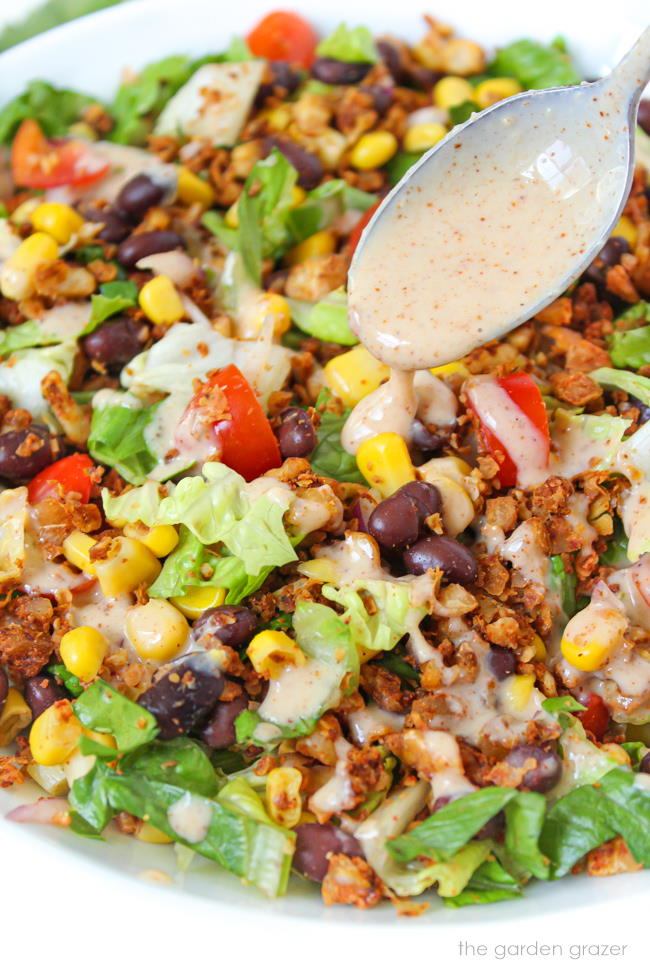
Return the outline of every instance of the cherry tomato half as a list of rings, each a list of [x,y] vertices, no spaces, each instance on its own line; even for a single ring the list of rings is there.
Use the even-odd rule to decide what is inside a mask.
[[[86,454],[76,453],[63,458],[47,467],[33,478],[28,487],[28,495],[30,504],[36,504],[46,498],[59,496],[59,493],[74,493],[80,496],[82,503],[88,503],[93,483],[90,474],[94,461]]]
[[[590,732],[596,739],[601,739],[609,725],[610,717],[610,712],[602,697],[594,692],[581,696],[580,701],[587,709],[583,711],[576,712],[576,716],[581,722],[586,731]]]
[[[365,211],[351,232],[349,239],[349,256],[352,257],[357,247],[364,229],[368,224],[375,213],[384,200],[380,199]]]
[[[250,51],[256,56],[266,58],[273,61],[286,61],[308,69],[314,61],[317,36],[309,23],[297,14],[285,11],[274,11],[263,18],[251,31],[246,38]]]
[[[513,373],[496,381],[519,409],[531,422],[542,435],[546,444],[546,460],[550,449],[550,436],[547,412],[538,386],[527,373]],[[514,486],[517,482],[517,468],[503,444],[485,424],[481,423],[480,436],[486,448],[495,459],[499,453],[505,458],[499,461],[499,477],[502,487]]]
[[[26,119],[21,124],[13,140],[11,152],[11,164],[14,181],[18,186],[44,189],[66,185],[82,185],[96,181],[105,175],[109,169],[109,164],[92,151],[90,147],[78,140],[47,140],[36,120]]]

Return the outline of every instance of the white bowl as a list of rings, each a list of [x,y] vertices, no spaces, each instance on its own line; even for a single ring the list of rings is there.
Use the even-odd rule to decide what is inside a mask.
[[[344,909],[325,911],[313,885],[294,881],[289,896],[271,902],[199,856],[185,875],[178,873],[171,848],[148,845],[114,834],[108,843],[97,843],[56,828],[14,825],[2,818],[14,805],[37,795],[37,789],[29,787],[0,792],[0,843],[4,889],[27,861],[46,873],[78,874],[83,866],[83,883],[89,896],[101,889],[120,895],[122,877],[135,877],[150,869],[164,870],[176,880],[174,889],[245,914],[263,910],[266,920],[289,918],[350,924],[367,930],[378,925],[407,925],[410,932],[429,926],[460,934],[501,923],[526,922],[545,914],[545,930],[551,920],[555,936],[559,919],[584,906],[606,910],[609,918],[628,916],[649,888],[647,872],[601,880],[575,876],[556,883],[532,883],[521,900],[458,911],[445,910],[431,893],[433,908],[418,919],[399,918],[389,905],[367,913]],[[233,34],[244,33],[258,18],[276,6],[271,0],[239,0],[226,19],[211,0],[137,0],[73,22],[0,55],[0,96],[3,101],[22,91],[29,80],[40,78],[109,98],[116,86],[122,67],[138,68],[155,59],[174,53],[201,54],[225,48]],[[629,46],[647,22],[646,0],[619,0],[614,19],[592,2],[548,0],[539,8],[523,2],[485,3],[436,0],[435,15],[452,23],[462,33],[490,46],[528,35],[546,41],[562,33],[585,74],[592,77],[607,70]],[[354,13],[346,0],[328,0],[326,12],[319,0],[296,0],[294,5],[325,33],[342,20],[370,25],[374,32],[392,32],[412,39],[422,34],[421,0],[402,0],[380,13],[372,0],[355,0]]]

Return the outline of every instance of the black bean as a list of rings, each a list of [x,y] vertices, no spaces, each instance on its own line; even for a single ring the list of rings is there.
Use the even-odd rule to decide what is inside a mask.
[[[249,609],[240,605],[224,605],[208,610],[197,619],[192,628],[192,636],[195,642],[207,649],[224,645],[237,649],[246,645],[251,639],[258,627],[258,620],[255,614]]]
[[[442,569],[447,581],[464,585],[474,581],[477,575],[477,565],[473,554],[462,544],[449,536],[437,535],[417,542],[403,554],[404,563],[408,571],[416,575],[424,574],[428,569]]]
[[[158,671],[161,675],[151,687],[139,698],[138,703],[155,716],[160,728],[159,737],[164,740],[188,734],[204,722],[214,707],[224,687],[224,678],[205,653],[187,654],[173,665]]]
[[[517,659],[514,652],[504,647],[493,646],[488,653],[487,658],[487,662],[490,669],[496,678],[501,681],[511,675],[515,672]]]
[[[517,746],[507,755],[506,762],[514,768],[520,768],[530,761],[534,762],[536,766],[527,770],[522,780],[520,787],[525,790],[543,793],[550,791],[558,782],[562,773],[562,762],[555,752],[541,746],[525,744]]]
[[[320,182],[324,174],[324,168],[318,157],[287,137],[275,136],[268,136],[263,140],[262,149],[262,155],[267,156],[274,147],[278,149],[298,172],[298,185],[307,190],[314,189]]]
[[[118,260],[127,267],[134,267],[139,260],[152,254],[167,252],[178,248],[182,248],[183,244],[182,238],[175,231],[165,230],[157,230],[130,236],[120,244],[117,253]]]
[[[650,418],[650,406],[644,403],[636,397],[628,393],[628,403],[639,411],[638,422],[639,425],[645,424]]]
[[[61,453],[60,440],[42,424],[33,424],[21,430],[11,430],[0,435],[0,478],[15,484],[26,482],[55,461]]]
[[[140,352],[143,344],[138,337],[139,327],[135,322],[123,315],[109,320],[101,324],[97,329],[82,340],[82,346],[88,358],[95,361],[108,368],[119,369]]]
[[[267,66],[272,76],[272,80],[261,84],[256,97],[256,105],[261,105],[268,97],[273,96],[285,97],[295,91],[301,82],[301,75],[287,61],[269,61]],[[276,91],[281,88],[281,92]]]
[[[163,199],[167,191],[167,187],[161,182],[157,182],[145,173],[141,173],[130,180],[123,186],[116,200],[117,209],[124,214],[134,223],[139,222],[150,208],[160,203]]]
[[[615,236],[609,239],[591,264],[584,273],[584,277],[589,281],[603,288],[606,286],[606,278],[607,270],[620,262],[620,258],[623,253],[628,253],[630,248],[626,238]]]
[[[6,700],[8,692],[9,687],[8,678],[6,673],[4,669],[0,668],[0,710],[2,709]]]
[[[317,445],[317,437],[315,429],[306,410],[293,407],[282,412],[280,418],[282,422],[276,434],[283,459],[293,457],[307,457]]]
[[[95,208],[85,208],[84,215],[86,219],[94,223],[103,223],[104,227],[97,235],[98,238],[109,243],[119,243],[127,237],[131,233],[131,228],[125,219],[113,209],[107,209],[103,210]]]
[[[411,431],[412,445],[424,455],[429,456],[439,452],[449,441],[450,431],[440,432],[442,431],[431,432],[427,426],[417,417],[413,421]]]
[[[376,41],[376,47],[383,62],[396,84],[401,85],[405,84],[408,80],[408,74],[402,56],[398,47],[387,40],[380,39]]]
[[[643,773],[650,774],[650,751],[648,751],[641,760],[639,764],[639,771]]]
[[[359,83],[368,73],[372,67],[371,62],[347,62],[329,57],[318,57],[314,62],[311,68],[312,76],[322,82],[332,85],[353,85]]]
[[[378,504],[371,514],[368,520],[368,530],[384,551],[391,552],[398,551],[415,542],[420,534],[421,519],[419,509],[414,499],[405,494],[396,493]]]
[[[368,95],[372,98],[374,110],[380,115],[384,115],[392,103],[394,95],[394,91],[393,87],[385,85],[360,86],[360,90]]]
[[[328,854],[344,854],[350,857],[364,858],[363,850],[355,837],[338,827],[331,824],[304,823],[296,826],[296,847],[293,860],[293,866],[297,871],[315,882],[321,883],[327,873],[329,864]]]
[[[227,749],[236,743],[235,720],[240,713],[247,709],[249,699],[247,694],[243,692],[232,700],[227,702],[218,702],[209,718],[207,725],[201,731],[200,736],[207,745],[215,749]]]
[[[35,719],[57,701],[63,699],[65,695],[62,689],[53,678],[41,675],[26,679],[23,692],[25,700],[32,712],[33,719]]]
[[[441,510],[442,501],[440,493],[437,487],[425,481],[412,481],[402,486],[395,494],[409,497],[416,505],[420,519],[422,529],[427,518]]]
[[[639,105],[638,114],[638,124],[646,134],[650,135],[650,99],[642,99]]]

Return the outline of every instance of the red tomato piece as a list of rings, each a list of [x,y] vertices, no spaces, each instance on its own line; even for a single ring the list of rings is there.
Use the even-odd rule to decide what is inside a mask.
[[[351,258],[357,247],[363,231],[370,221],[372,217],[384,200],[380,199],[367,210],[362,216],[351,232],[349,239],[349,250]]]
[[[35,504],[48,497],[55,497],[61,494],[73,493],[79,495],[83,503],[88,503],[93,483],[90,473],[93,466],[93,460],[87,454],[75,453],[62,459],[47,467],[33,478],[28,487],[29,503]]]
[[[550,448],[550,436],[547,412],[538,386],[527,373],[513,373],[497,380],[497,382],[519,409],[524,413],[546,440],[546,459]],[[496,458],[497,453],[503,455],[504,459],[500,460],[499,477],[502,487],[514,486],[517,481],[517,468],[503,444],[487,426],[481,424],[480,433],[482,441],[491,455]]]
[[[250,50],[255,56],[267,58],[272,61],[286,61],[308,69],[314,61],[317,36],[309,23],[297,14],[285,11],[274,11],[266,16],[251,30],[246,39]]]
[[[595,693],[591,693],[581,696],[580,701],[588,710],[576,712],[576,716],[581,722],[586,731],[590,732],[596,739],[601,739],[608,727],[610,719],[610,712],[602,697]]]
[[[44,189],[66,185],[82,185],[96,181],[105,175],[109,169],[109,164],[92,151],[90,147],[78,140],[47,140],[36,120],[26,119],[21,124],[13,140],[11,152],[11,164],[14,181],[18,186]]]
[[[214,424],[214,430],[221,447],[221,461],[250,481],[281,464],[280,450],[269,421],[253,389],[239,369],[233,364],[215,372],[210,378],[209,383],[218,385],[225,395],[230,416]]]

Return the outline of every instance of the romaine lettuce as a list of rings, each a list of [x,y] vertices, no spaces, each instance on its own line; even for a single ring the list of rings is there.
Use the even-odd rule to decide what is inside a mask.
[[[355,63],[359,62],[376,63],[379,59],[379,55],[370,31],[366,26],[359,26],[351,29],[345,23],[341,23],[331,34],[319,43],[316,50],[317,56],[331,58],[341,61]]]
[[[369,579],[360,579],[338,587],[331,585],[323,585],[323,595],[328,599],[342,605],[345,609],[342,619],[350,628],[354,641],[370,651],[390,651],[404,635],[419,624],[427,613],[426,606],[414,607],[410,603],[412,590],[411,584],[396,580],[392,581]],[[369,613],[361,593],[367,593],[372,599],[375,611]]]
[[[558,39],[547,45],[527,39],[521,39],[499,49],[493,62],[489,67],[489,71],[492,75],[516,78],[525,89],[537,89],[579,84],[580,78],[566,53],[564,42]]]
[[[347,294],[343,288],[339,288],[315,303],[293,299],[289,299],[292,319],[302,331],[324,341],[337,343],[343,345],[354,345],[358,343],[358,339],[351,330],[348,321]]]

